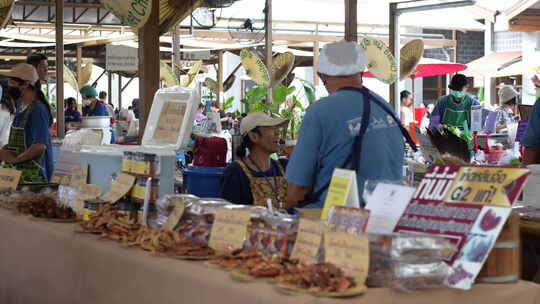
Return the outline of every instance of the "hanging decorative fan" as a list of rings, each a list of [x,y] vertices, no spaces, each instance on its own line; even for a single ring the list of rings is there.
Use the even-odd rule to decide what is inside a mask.
[[[409,42],[402,47],[400,51],[400,79],[403,79],[410,75],[415,69],[422,57],[424,52],[424,45],[423,41],[419,39],[416,39]]]
[[[66,82],[77,92],[79,92],[79,88],[78,83],[75,76],[69,67],[64,64],[63,69],[63,74],[64,82]]]
[[[191,14],[191,12],[202,4],[204,0],[192,0],[188,1],[172,0],[159,0],[159,15],[160,33],[161,35],[166,33]]]
[[[103,5],[109,10],[125,24],[130,26],[135,29],[138,29],[144,25],[147,21],[150,15],[152,8],[152,1],[128,0],[100,0]]]
[[[79,87],[81,87],[89,83],[91,77],[93,66],[93,60],[91,59],[84,59],[83,61],[83,65],[81,69],[81,75],[79,75],[78,83]]]
[[[244,49],[240,52],[240,56],[242,65],[246,71],[247,75],[256,83],[261,86],[266,87],[270,87],[271,82],[269,73],[267,68],[260,58],[252,52],[247,50],[248,49]]]
[[[228,29],[229,35],[231,39],[241,43],[248,44],[253,44],[258,43],[264,40],[265,38],[266,13],[264,5],[265,1],[260,2],[264,4],[260,8],[259,13],[253,16],[246,17],[246,13],[244,9],[231,17],[228,22]]]
[[[218,83],[214,80],[210,78],[207,77],[204,82],[204,85],[211,90],[214,94],[218,94]]]
[[[11,17],[12,11],[15,4],[15,0],[0,0],[0,29],[4,28]]]
[[[179,85],[179,83],[178,79],[172,69],[165,61],[161,60],[160,61],[160,80],[164,81],[167,87],[170,87]]]
[[[372,38],[365,38],[361,40],[361,45],[365,52],[368,58],[368,70],[379,80],[387,84],[393,84],[397,79],[397,67],[395,59],[386,45],[380,40]]]
[[[202,65],[202,61],[200,60],[194,63],[188,72],[185,78],[183,79],[182,84],[183,87],[188,87],[193,81],[198,74]]]
[[[294,67],[295,57],[292,52],[284,52],[286,53],[281,53],[274,57],[272,61],[272,86],[276,86],[280,85],[283,81],[290,73]]]

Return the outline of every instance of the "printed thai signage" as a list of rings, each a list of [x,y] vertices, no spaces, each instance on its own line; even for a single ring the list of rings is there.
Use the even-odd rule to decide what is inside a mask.
[[[152,8],[152,0],[100,0],[102,4],[124,23],[129,25],[135,29],[138,29],[144,25],[147,21],[150,15]]]
[[[455,250],[447,253],[446,260],[453,268],[453,272],[447,280],[447,285],[455,288],[466,289],[470,288],[488,256],[506,220],[510,214],[512,205],[519,195],[530,173],[527,168],[457,166],[441,165],[436,165],[429,168],[396,227],[394,232],[405,232],[424,233],[442,235],[455,245]]]
[[[108,44],[106,47],[106,70],[111,71],[115,71],[134,72],[138,71],[138,49],[131,47],[119,45],[115,45]]]

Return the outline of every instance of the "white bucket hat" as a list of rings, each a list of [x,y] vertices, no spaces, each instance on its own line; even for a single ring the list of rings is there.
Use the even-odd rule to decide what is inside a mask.
[[[320,54],[317,65],[317,71],[322,74],[330,76],[348,76],[358,74],[364,71],[368,64],[368,58],[365,52],[358,43],[345,41],[339,41],[341,42],[330,43],[324,46]]]
[[[258,127],[271,127],[282,126],[286,124],[289,120],[278,118],[273,118],[266,114],[262,112],[257,112],[255,113],[249,113],[246,117],[242,119],[240,127],[240,132],[242,136],[246,135],[249,132],[253,130]]]

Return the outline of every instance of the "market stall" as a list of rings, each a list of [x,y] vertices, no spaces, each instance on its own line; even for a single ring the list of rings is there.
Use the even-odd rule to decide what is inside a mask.
[[[155,256],[142,250],[124,247],[114,241],[102,240],[92,235],[74,234],[77,224],[63,224],[38,221],[0,210],[0,225],[4,240],[0,256],[2,260],[0,284],[0,303],[111,303],[167,303],[177,301],[197,303],[352,303],[434,303],[474,303],[478,302],[501,303],[540,303],[540,288],[533,283],[523,282],[507,285],[477,284],[471,291],[461,291],[444,288],[408,294],[387,289],[371,289],[364,295],[350,299],[327,299],[301,295],[286,295],[277,291],[273,285],[255,282],[239,282],[232,279],[230,273],[208,267],[199,262],[182,261]]]

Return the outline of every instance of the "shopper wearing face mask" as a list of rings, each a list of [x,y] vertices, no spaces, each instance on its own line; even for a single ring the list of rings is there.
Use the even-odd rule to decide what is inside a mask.
[[[450,127],[455,127],[463,129],[466,122],[469,129],[471,125],[471,120],[470,116],[471,112],[471,107],[474,105],[479,105],[478,101],[467,94],[467,80],[465,75],[461,74],[457,74],[452,77],[449,87],[451,91],[449,95],[444,96],[439,99],[431,115],[440,117],[440,124]]]
[[[7,93],[13,101],[17,101],[17,111],[11,128],[7,146],[0,150],[0,160],[4,161],[8,167],[14,167],[22,172],[22,181],[26,183],[41,183],[50,181],[53,170],[53,153],[49,129],[53,122],[50,106],[46,100],[42,91],[36,85],[39,75],[31,64],[21,63],[12,68],[10,72],[4,74],[8,79]]]
[[[92,86],[86,85],[80,89],[80,93],[83,99],[82,101],[83,105],[83,116],[109,116],[108,110],[106,105],[98,99],[98,93],[96,89]]]

